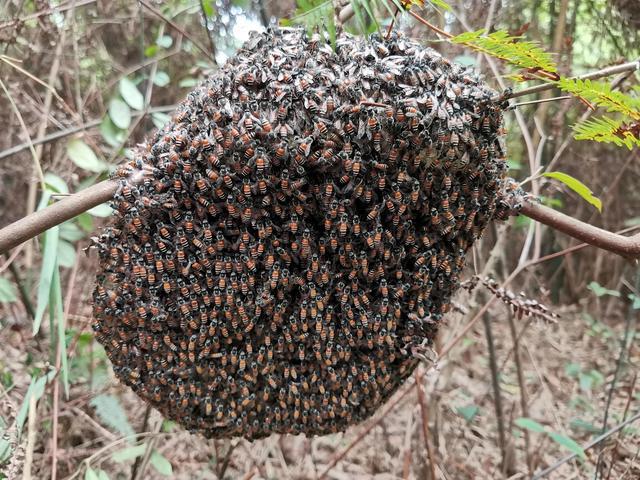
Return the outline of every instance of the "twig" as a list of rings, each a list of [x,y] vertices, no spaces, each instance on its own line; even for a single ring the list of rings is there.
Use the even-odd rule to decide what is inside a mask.
[[[52,424],[51,463],[51,480],[56,480],[57,474],[57,465],[58,459],[57,444],[58,428],[59,406],[59,393],[60,387],[57,373],[53,381]],[[64,316],[57,321],[61,321],[68,316],[71,306],[79,262],[75,261],[70,274],[64,306],[63,315]],[[59,372],[62,359],[62,352],[59,339],[56,343],[56,353],[55,364],[56,372]],[[80,247],[76,247],[76,257],[79,253]]]
[[[528,407],[528,396],[526,388],[526,383],[522,367],[519,349],[519,335],[518,337],[515,321],[513,315],[508,315],[509,324],[513,345],[514,360],[520,391],[520,404],[522,416],[526,418],[529,418]],[[525,428],[524,432],[525,452],[528,471],[530,476],[533,474],[533,466],[531,454],[531,448],[529,431]]]
[[[597,70],[580,76],[570,77],[570,79],[591,80],[602,78],[624,72],[630,72],[640,69],[640,59],[638,59],[633,61]],[[500,94],[492,98],[491,101],[505,100],[538,93],[557,88],[557,84],[555,82],[551,82],[531,87],[505,94]]]
[[[194,46],[207,56],[211,55],[202,45],[191,36],[182,28],[170,19],[165,16],[162,12],[152,5],[145,0],[138,0],[142,5],[152,13],[158,17],[171,27],[193,43]]]
[[[495,348],[490,316],[485,312],[482,317],[484,326],[488,349],[490,370],[494,397],[494,404],[498,434],[499,446],[502,460],[501,465],[501,471],[505,474],[507,465],[506,442],[504,419],[502,404],[502,399],[499,382]]]
[[[403,480],[408,480],[410,475],[412,459],[411,439],[413,431],[413,409],[408,409],[407,414],[407,419],[405,427],[405,434],[403,451],[402,460],[402,464]]]
[[[111,199],[118,188],[118,183],[112,180],[106,180],[70,196],[52,205],[15,222],[0,230],[0,254],[4,253],[25,241],[36,236],[54,226],[62,223],[94,207]],[[142,172],[137,172],[128,180],[134,183],[140,182],[143,177]]]
[[[132,480],[141,480],[146,477],[144,477],[144,473],[147,467],[154,449],[156,443],[158,439],[157,435],[160,431],[162,427],[163,421],[162,417],[158,417],[155,427],[153,432],[155,435],[151,437],[147,444],[139,469],[135,477],[132,477]]]
[[[404,391],[398,393],[396,397],[386,405],[386,407],[374,418],[370,420],[365,428],[350,442],[348,446],[339,453],[333,457],[322,473],[319,475],[317,480],[322,480],[326,477],[330,470],[334,467],[376,426],[379,422],[383,420],[396,405],[415,388],[416,384],[415,382],[410,385],[405,387]]]
[[[209,40],[211,51],[211,58],[215,61],[216,54],[216,50],[211,31],[209,28],[210,23],[209,22],[209,17],[206,13],[203,0],[199,1],[202,14],[204,18],[205,26],[206,33]]]
[[[29,399],[29,404],[28,431],[27,442],[23,474],[23,480],[31,480],[31,469],[33,462],[33,456],[37,432],[36,424],[37,402],[35,395],[31,395]]]
[[[46,143],[63,138],[88,129],[98,127],[103,121],[103,117],[80,125],[57,131],[38,139],[33,140],[33,142],[25,142],[9,148],[1,152],[0,153],[0,159],[8,157],[27,149],[32,145],[34,146]],[[147,111],[142,111],[132,112],[132,117],[136,117],[148,114],[157,113],[163,113],[175,110],[178,105],[167,105],[165,106],[161,106],[149,108]]]
[[[230,443],[229,447],[222,464],[219,477],[221,479],[223,479],[225,473],[228,468],[231,458],[233,452],[240,442],[241,441],[238,441],[233,444]]]
[[[27,290],[21,278],[18,270],[14,264],[10,262],[9,269],[12,275],[17,286],[20,297],[29,317],[33,320],[35,317],[35,311]]]
[[[560,96],[542,99],[523,102],[511,104],[509,105],[509,109],[511,109],[522,106],[529,105],[545,103],[571,99],[575,97],[568,95],[564,96]]]
[[[582,451],[586,451],[601,443],[605,439],[621,430],[628,425],[640,419],[640,411],[625,421],[605,432],[582,447]],[[531,480],[538,480],[544,478],[551,473],[564,464],[570,461],[576,457],[578,453],[573,453],[566,456],[544,470],[536,474]]]
[[[569,79],[592,80],[602,78],[624,72],[636,71],[640,69],[640,58],[623,64],[608,67],[579,76],[572,77]],[[550,82],[508,93],[501,93],[491,98],[490,101],[503,101],[523,96],[546,91],[557,87],[557,82]],[[454,36],[432,24],[422,17],[409,9],[408,13],[421,23],[440,35],[448,39]],[[466,45],[466,43],[461,44]]]
[[[603,425],[602,429],[603,433],[606,431],[608,422],[609,412],[616,384],[618,379],[624,362],[625,356],[632,343],[629,340],[632,335],[632,331],[634,331],[634,327],[636,315],[632,303],[629,303],[623,338],[621,340],[621,346],[620,353],[617,360],[613,378],[608,392],[604,414]],[[597,460],[596,465],[594,480],[599,478],[600,467],[602,459],[602,450],[600,450]],[[636,291],[640,286],[640,269],[636,275]]]
[[[625,257],[634,258],[640,257],[640,233],[630,237],[622,236],[580,221],[574,218],[540,204],[529,201],[525,201],[522,206],[520,213],[532,219],[589,244]]]
[[[152,408],[151,405],[146,405],[141,432],[147,432],[148,424]],[[135,480],[138,471],[140,466],[141,457],[137,456],[132,467],[131,480]]]
[[[454,38],[452,37],[454,36],[436,26],[432,24],[422,17],[416,13],[411,10],[408,10],[408,13],[421,23],[423,24],[435,32],[443,36],[448,39]]]
[[[423,378],[423,374],[421,368],[419,367],[416,372],[415,377],[415,381],[422,418],[422,427],[425,445],[426,447],[431,477],[431,480],[437,480],[436,474],[435,461],[435,457],[430,440],[429,427],[429,415],[428,408],[422,384]]]
[[[15,19],[0,23],[0,30],[5,28],[14,26],[18,24],[27,22],[27,21],[36,19],[43,16],[55,13],[61,13],[67,10],[77,7],[89,5],[94,3],[98,0],[79,0],[75,1],[70,1],[63,5],[59,5],[53,8],[45,9],[19,19]]]
[[[395,23],[396,18],[399,12],[399,9],[396,5],[395,9],[394,14],[386,32],[385,39],[389,39]]]

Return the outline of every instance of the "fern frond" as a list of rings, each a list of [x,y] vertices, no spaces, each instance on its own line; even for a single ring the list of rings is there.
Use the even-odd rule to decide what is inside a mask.
[[[557,67],[552,58],[550,53],[546,52],[535,42],[523,40],[519,37],[510,36],[506,31],[500,30],[487,35],[485,28],[474,32],[466,32],[451,38],[451,42],[464,45],[477,51],[483,52],[506,61],[518,67],[530,69],[541,69],[547,72],[553,73],[557,73]]]
[[[604,115],[603,117],[590,120],[584,122],[573,126],[574,136],[577,140],[591,140],[603,143],[613,143],[618,146],[625,146],[630,150],[634,147],[640,147],[640,136],[637,131],[640,131],[640,124],[626,124],[622,119],[613,119]]]
[[[640,120],[640,99],[632,97],[621,92],[613,90],[610,84],[605,82],[576,79],[562,78],[557,83],[559,88],[564,91],[583,98],[599,106],[606,108],[608,112],[619,112],[636,120]]]

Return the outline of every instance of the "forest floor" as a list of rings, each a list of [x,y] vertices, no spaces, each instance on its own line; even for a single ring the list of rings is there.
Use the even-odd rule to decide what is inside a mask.
[[[48,399],[39,403],[38,418],[31,447],[26,433],[14,459],[18,472],[26,460],[31,463],[32,478],[50,478],[52,465],[52,418],[57,413],[57,478],[85,478],[85,466],[103,470],[112,478],[132,478],[133,460],[125,457],[139,455],[146,448],[127,444],[115,420],[102,417],[95,397],[117,399],[126,414],[124,425],[138,432],[153,432],[139,437],[143,445],[149,445],[171,463],[172,479],[252,478],[285,479],[398,479],[429,478],[431,469],[422,429],[424,414],[428,416],[430,445],[438,479],[462,479],[531,478],[527,463],[537,472],[570,454],[573,442],[583,446],[602,433],[603,417],[608,411],[608,429],[637,413],[640,403],[640,388],[634,384],[640,357],[637,336],[617,377],[610,402],[609,397],[627,321],[623,312],[616,313],[617,298],[609,297],[611,315],[599,321],[587,314],[590,302],[560,312],[560,319],[553,324],[526,318],[514,319],[519,338],[518,360],[526,392],[526,415],[522,411],[522,389],[519,381],[507,309],[499,304],[490,311],[499,381],[505,446],[500,447],[486,336],[481,321],[436,367],[423,365],[387,404],[396,406],[382,416],[388,407],[368,421],[341,434],[312,438],[276,435],[263,440],[209,440],[187,433],[152,410],[145,428],[144,421],[146,406],[129,389],[118,384],[97,345],[93,345],[89,332],[91,281],[76,280],[78,287],[71,301],[71,325],[76,333],[70,343],[72,383],[68,400],[61,392],[57,407]],[[593,478],[599,455],[605,479],[632,479],[640,477],[640,423],[636,421],[586,452],[586,458],[568,461],[544,478],[557,479]],[[10,388],[0,401],[3,415],[19,409],[30,381],[27,365],[49,347],[42,341],[30,339],[30,325],[16,320],[15,325],[0,332],[0,365],[5,386]],[[441,329],[444,345],[468,321],[469,315],[455,314]],[[140,478],[164,478],[151,464]],[[417,380],[426,398],[423,412],[415,386]],[[503,454],[506,459],[507,473],[501,472]],[[30,369],[45,367],[34,363]],[[350,449],[336,464],[338,456]],[[372,425],[366,436],[360,434]]]

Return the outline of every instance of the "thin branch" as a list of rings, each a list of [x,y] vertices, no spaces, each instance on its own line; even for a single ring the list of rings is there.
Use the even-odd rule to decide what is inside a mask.
[[[202,14],[204,18],[204,24],[207,36],[209,40],[211,51],[211,57],[215,62],[216,54],[216,49],[214,41],[212,36],[212,32],[210,28],[210,21],[209,17],[206,12],[203,0],[199,1]]]
[[[501,466],[502,472],[506,474],[507,466],[506,439],[501,391],[499,382],[494,340],[491,323],[491,319],[487,311],[482,316],[486,337],[488,350],[492,384],[494,396],[494,404],[498,436],[498,441],[502,459]]]
[[[31,20],[37,19],[37,18],[55,13],[61,13],[67,10],[96,3],[97,0],[77,0],[71,1],[63,5],[58,5],[52,8],[45,9],[19,19],[15,19],[0,23],[0,30],[10,27],[14,27],[15,25],[24,23]]]
[[[422,416],[422,427],[429,465],[431,480],[437,480],[436,471],[435,455],[431,444],[429,430],[429,417],[428,406],[422,384],[423,380],[423,375],[422,370],[418,367],[415,377],[419,403]]]
[[[617,254],[629,258],[636,258],[640,257],[640,234],[627,237],[613,233],[580,221],[567,215],[540,204],[529,201],[525,201],[522,206],[520,213],[543,224],[547,225],[572,237],[597,247]]]
[[[158,17],[171,27],[193,43],[193,45],[201,51],[204,55],[208,57],[210,56],[210,52],[208,51],[197,41],[182,28],[170,19],[165,16],[162,12],[152,5],[145,0],[139,0],[140,4],[141,4],[152,13]]]
[[[41,144],[48,143],[74,134],[92,128],[99,126],[103,121],[103,117],[80,125],[70,127],[66,129],[56,131],[37,139],[35,139],[31,142],[26,142],[14,146],[0,152],[0,160],[7,157],[11,156],[24,150],[30,148],[31,145],[35,146]],[[155,113],[164,113],[176,110],[177,106],[176,104],[149,108],[148,111],[140,111],[131,113],[133,117]]]
[[[613,378],[610,385],[605,406],[602,433],[606,432],[611,404],[615,390],[616,384],[620,376],[620,373],[625,362],[625,357],[629,355],[628,351],[632,344],[628,339],[632,338],[635,331],[635,324],[636,316],[632,302],[629,302],[624,334],[620,342],[621,346],[620,353],[617,360]],[[595,480],[599,479],[602,461],[602,448],[600,448],[596,464],[595,475]],[[636,289],[640,287],[640,269],[636,274]]]
[[[594,439],[582,447],[582,451],[586,451],[601,443],[605,439],[621,430],[628,425],[640,419],[640,411],[633,416]],[[534,476],[531,480],[539,480],[546,477],[551,473],[564,464],[574,459],[578,454],[573,453],[568,455]]]
[[[50,228],[60,224],[94,207],[112,199],[118,187],[118,183],[111,180],[106,180],[70,196],[48,207],[33,213],[15,222],[0,230],[0,254],[4,253],[18,245],[40,234]],[[141,174],[132,180],[142,178]]]
[[[375,426],[387,416],[396,405],[416,387],[416,382],[404,387],[404,391],[397,393],[395,399],[389,402],[383,410],[375,417],[369,421],[366,427],[352,440],[348,446],[339,453],[333,457],[322,473],[318,476],[318,480],[322,480],[327,477],[329,471],[351,451]]]
[[[572,77],[569,79],[593,80],[625,72],[632,72],[640,69],[640,59],[637,60],[618,65],[613,66],[594,71],[583,75]],[[538,93],[556,88],[556,83],[552,82],[539,85],[512,92],[507,94],[501,94],[491,99],[492,101],[505,100]]]
[[[511,338],[512,338],[514,359],[520,392],[520,404],[521,412],[523,417],[529,417],[528,404],[528,396],[526,386],[526,382],[522,366],[519,349],[519,336],[517,332],[516,324],[514,319],[514,315],[508,315]],[[533,464],[531,456],[531,450],[530,433],[526,428],[524,431],[525,450],[526,462],[530,477],[533,473]],[[523,333],[529,323],[528,321],[523,330]]]
[[[23,281],[17,268],[12,261],[8,266],[16,284],[23,304],[28,315],[30,319],[35,319],[35,311],[33,305],[29,296],[29,293]]]

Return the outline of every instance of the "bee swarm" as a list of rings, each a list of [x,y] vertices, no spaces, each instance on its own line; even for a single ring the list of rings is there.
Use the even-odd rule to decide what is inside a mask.
[[[503,104],[489,101],[495,94],[473,73],[397,33],[389,39],[338,37],[335,50],[317,35],[309,40],[300,29],[279,29],[253,35],[235,57],[188,95],[168,124],[137,152],[137,158],[116,173],[122,183],[113,201],[115,219],[98,240],[100,264],[94,296],[94,330],[113,365],[116,376],[167,417],[204,436],[260,438],[272,433],[321,434],[342,431],[374,413],[411,373],[417,363],[411,348],[430,344],[459,284],[466,253],[492,219],[503,217],[509,208],[503,198],[506,168],[500,136]],[[145,180],[136,186],[125,179],[137,169],[146,172]]]

